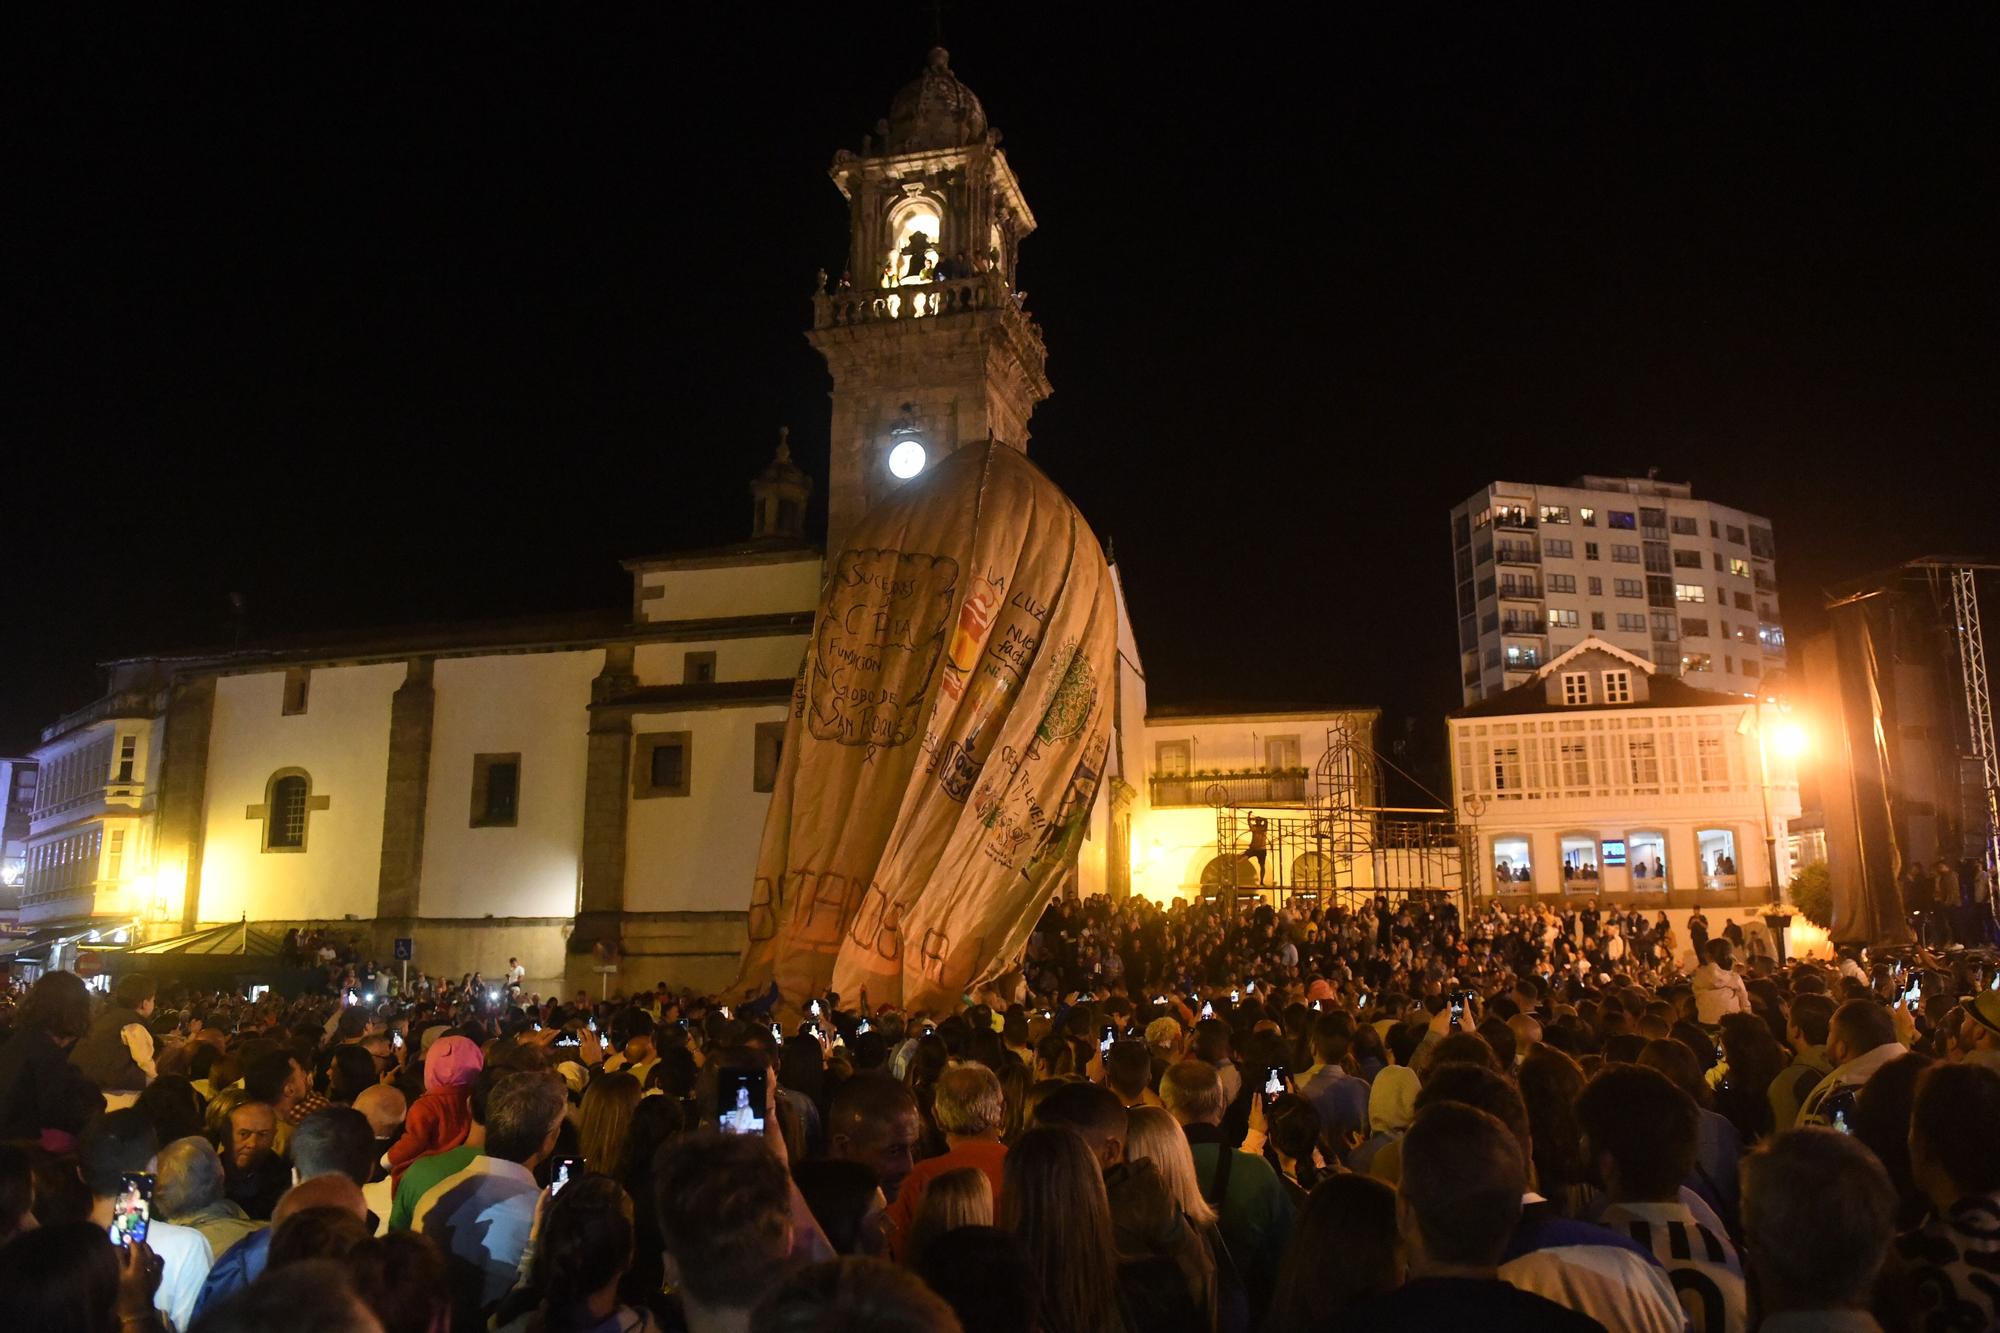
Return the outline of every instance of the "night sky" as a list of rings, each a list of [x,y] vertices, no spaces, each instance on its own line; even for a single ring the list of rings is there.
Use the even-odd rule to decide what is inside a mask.
[[[1734,9],[1710,21],[1685,6],[1395,8],[1304,23],[1291,8],[943,5],[954,70],[982,97],[1042,226],[1024,247],[1021,280],[1045,334],[1055,395],[1035,414],[1031,453],[1116,546],[1155,702],[1217,697],[1378,704],[1429,731],[1458,699],[1446,510],[1482,483],[1647,470],[1774,519],[1786,619],[1795,639],[1813,626],[1823,587],[1928,550],[1998,553],[1995,21],[1991,6]],[[785,424],[824,504],[829,379],[803,338],[813,270],[844,266],[846,212],[825,171],[920,70],[939,19],[931,6],[474,6],[180,7],[116,16],[57,6],[16,38],[5,101],[8,361],[0,471],[10,531],[0,748],[95,695],[98,659],[228,642],[231,592],[246,599],[248,637],[623,605],[630,591],[617,559],[747,536],[747,484]]]

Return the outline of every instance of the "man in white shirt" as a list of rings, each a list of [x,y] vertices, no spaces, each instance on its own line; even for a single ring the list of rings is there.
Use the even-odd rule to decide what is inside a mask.
[[[463,1170],[432,1187],[419,1202],[413,1215],[413,1229],[436,1243],[444,1254],[456,1328],[483,1328],[491,1309],[517,1281],[522,1253],[527,1245],[540,1189],[534,1171],[553,1151],[568,1102],[560,1079],[544,1072],[509,1073],[495,1085],[486,1103],[484,1153]]]
[[[524,985],[525,977],[525,967],[519,963],[518,958],[510,957],[506,980],[507,988],[511,991],[517,991]]]
[[[1710,1027],[1719,1024],[1724,1014],[1753,1012],[1745,983],[1733,970],[1733,946],[1725,937],[1710,941],[1707,951],[1708,960],[1693,973],[1692,984],[1699,1022]]]
[[[156,1173],[159,1141],[150,1120],[139,1110],[129,1108],[103,1113],[87,1125],[78,1144],[79,1163],[92,1197],[91,1222],[109,1228],[113,1222],[115,1205],[127,1173]],[[191,1321],[196,1300],[214,1259],[209,1242],[197,1230],[154,1219],[149,1225],[144,1243],[163,1261],[162,1279],[154,1294],[155,1308],[177,1329],[185,1330]]]

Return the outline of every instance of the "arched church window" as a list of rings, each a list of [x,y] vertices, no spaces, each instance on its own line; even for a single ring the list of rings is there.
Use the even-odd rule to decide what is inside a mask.
[[[890,287],[929,282],[935,279],[940,258],[941,213],[937,204],[930,199],[918,197],[905,200],[892,211],[890,219],[890,246],[885,259],[882,287]]]
[[[247,817],[263,823],[262,850],[266,852],[303,852],[306,848],[311,814],[329,808],[329,797],[313,795],[311,777],[300,769],[285,769],[273,774],[267,783],[265,801],[246,810]]]

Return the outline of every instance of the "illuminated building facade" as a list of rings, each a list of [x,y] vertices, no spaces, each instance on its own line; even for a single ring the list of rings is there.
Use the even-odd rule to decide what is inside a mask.
[[[1483,700],[1528,680],[1544,664],[1590,636],[1612,643],[1707,690],[1755,694],[1787,661],[1775,573],[1775,540],[1769,519],[1694,497],[1689,484],[1644,478],[1582,476],[1565,487],[1493,481],[1452,509],[1451,520],[1461,682],[1464,702]]]
[[[1771,900],[1766,835],[1777,839],[1779,883],[1789,880],[1788,823],[1799,816],[1798,781],[1777,709],[1751,698],[1697,688],[1616,645],[1588,637],[1511,689],[1459,709],[1447,719],[1453,782],[1460,818],[1476,827],[1478,880],[1482,894],[1587,899],[1644,909],[1754,906]]]
[[[731,979],[745,939],[745,912],[795,678],[810,638],[826,560],[804,528],[813,485],[783,443],[751,484],[751,536],[727,547],[628,560],[632,602],[619,611],[374,635],[325,635],[200,656],[139,658],[109,663],[106,696],[45,729],[20,915],[46,938],[32,963],[68,963],[64,949],[92,929],[156,940],[246,918],[269,929],[332,922],[386,963],[396,937],[414,940],[414,969],[450,976],[522,960],[533,990],[598,988],[597,962],[614,951],[622,963],[612,988],[667,981],[712,989]],[[815,294],[809,338],[833,374],[829,526],[836,544],[868,506],[946,451],[990,438],[1025,450],[1033,406],[1049,393],[1042,342],[1015,284],[1018,248],[1035,222],[979,103],[938,53],[894,102],[880,135],[836,156],[831,175],[851,205],[851,270]],[[1100,797],[1069,888],[1078,893],[1191,892],[1215,848],[1214,815],[1153,835],[1145,677],[1120,590],[1115,723]],[[1146,849],[1171,841],[1181,853],[1171,868]]]

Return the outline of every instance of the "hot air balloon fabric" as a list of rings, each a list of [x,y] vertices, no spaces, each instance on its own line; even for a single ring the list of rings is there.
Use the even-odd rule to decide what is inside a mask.
[[[871,510],[830,563],[809,649],[797,680],[753,887],[740,985],[765,991],[773,981],[790,1007],[830,988],[849,998],[866,986],[870,1002],[943,1008],[1016,966],[1036,918],[1071,867],[1096,795],[1113,720],[1117,609],[1110,573],[1099,543],[1075,505],[1017,449],[991,442],[958,450]]]

